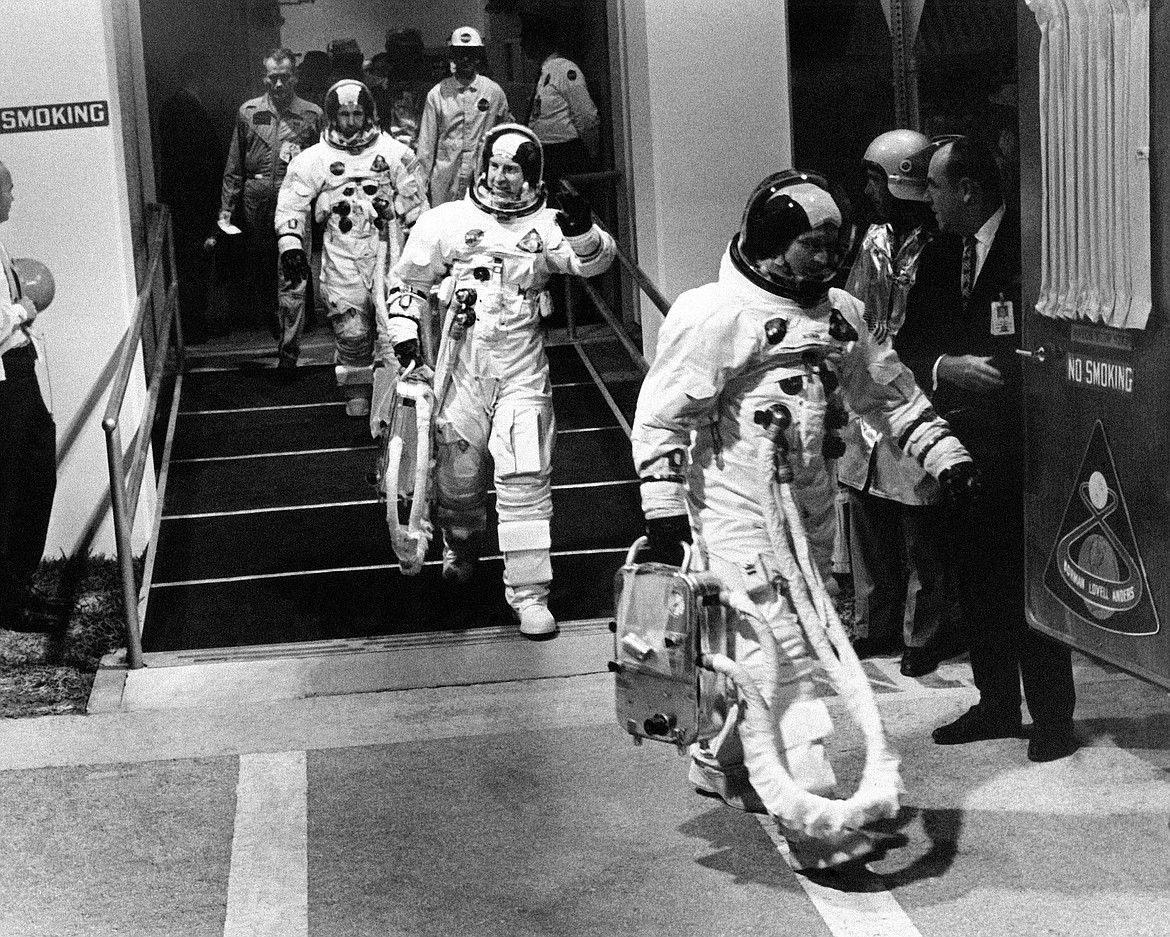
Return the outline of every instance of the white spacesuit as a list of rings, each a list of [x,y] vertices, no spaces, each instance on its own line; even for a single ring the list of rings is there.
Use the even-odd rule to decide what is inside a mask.
[[[588,204],[562,194],[559,211],[545,205],[540,144],[528,128],[507,123],[486,134],[476,183],[463,200],[437,206],[420,217],[391,276],[389,330],[396,354],[402,364],[418,356],[417,323],[431,286],[441,282],[440,301],[474,312],[474,323],[450,313],[435,367],[437,519],[444,532],[444,577],[463,583],[471,577],[485,526],[488,453],[494,462],[500,547],[504,556],[506,593],[526,637],[553,635],[557,626],[546,605],[550,581],[551,460],[555,435],[550,378],[540,330],[541,294],[551,273],[593,276],[609,268],[617,251],[611,236],[593,224]]]
[[[396,254],[407,231],[427,206],[418,160],[408,147],[379,130],[371,94],[361,82],[343,79],[331,88],[325,101],[328,124],[321,141],[301,152],[290,164],[279,194],[275,219],[282,265],[307,277],[308,233],[300,229],[314,198],[316,221],[326,223],[320,284],[334,334],[338,381],[348,396],[347,412],[358,417],[369,413],[369,370],[373,362],[375,323],[372,297],[379,233],[395,239]]]
[[[822,741],[833,731],[827,709],[814,692],[808,648],[783,584],[761,497],[760,442],[774,431],[776,413],[784,414],[780,451],[787,451],[792,490],[806,530],[813,560],[827,582],[833,544],[835,481],[823,450],[830,431],[844,425],[837,394],[842,392],[850,408],[886,431],[936,476],[949,469],[960,489],[973,472],[968,454],[938,416],[890,347],[874,344],[865,326],[861,302],[827,285],[846,254],[854,232],[843,200],[822,177],[788,170],[765,179],[749,201],[741,229],[723,258],[718,281],[686,292],[675,302],[659,334],[657,355],[641,389],[631,441],[651,546],[662,557],[696,534],[697,550],[728,587],[745,591],[775,635],[781,653],[779,671],[770,678],[781,751],[788,773],[807,791],[827,796],[836,784]],[[747,776],[732,697],[719,736],[693,751],[692,782],[742,809],[763,810]],[[786,829],[794,855],[805,865],[831,865],[867,851],[866,837],[847,832],[821,838]],[[762,687],[769,677],[752,630],[739,616],[729,626],[732,655]]]

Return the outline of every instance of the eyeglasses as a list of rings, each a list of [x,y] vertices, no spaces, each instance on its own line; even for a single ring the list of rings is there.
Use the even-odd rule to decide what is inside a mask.
[[[272,74],[266,76],[265,79],[266,84],[273,86],[280,84],[286,84],[292,81],[294,77],[292,74]]]

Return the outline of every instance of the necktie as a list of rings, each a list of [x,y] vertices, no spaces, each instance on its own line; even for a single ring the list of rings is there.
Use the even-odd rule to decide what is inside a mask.
[[[973,236],[969,236],[964,239],[961,274],[961,291],[963,300],[967,301],[970,297],[975,279],[976,265],[976,251],[977,239]]]

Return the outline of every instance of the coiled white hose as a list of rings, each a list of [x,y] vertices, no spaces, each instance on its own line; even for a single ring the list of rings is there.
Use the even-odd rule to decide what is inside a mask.
[[[902,788],[897,759],[888,746],[871,686],[843,628],[809,552],[807,539],[789,483],[779,481],[774,474],[776,442],[769,435],[761,444],[758,457],[767,532],[792,605],[806,637],[855,722],[860,726],[866,741],[866,764],[855,794],[845,799],[833,799],[809,792],[796,783],[779,754],[780,746],[772,706],[779,651],[773,633],[745,592],[724,590],[719,599],[750,623],[762,651],[765,684],[762,690],[742,667],[721,654],[704,655],[703,664],[733,680],[746,705],[739,729],[746,767],[753,787],[769,812],[786,828],[806,837],[835,839],[872,821],[897,815]]]

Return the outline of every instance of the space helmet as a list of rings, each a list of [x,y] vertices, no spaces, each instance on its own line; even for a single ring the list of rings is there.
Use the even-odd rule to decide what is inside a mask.
[[[353,79],[343,79],[334,84],[327,92],[324,103],[324,110],[327,122],[324,138],[332,145],[356,154],[372,143],[379,136],[376,108],[372,95],[364,83]],[[364,120],[361,128],[353,133],[347,135],[342,133],[338,124],[338,114],[342,104],[359,104],[364,110]]]
[[[499,124],[486,134],[481,151],[475,183],[470,190],[471,199],[484,210],[502,218],[524,216],[544,206],[546,194],[543,182],[543,152],[539,140],[528,127],[518,124]],[[493,156],[503,156],[520,166],[523,177],[521,189],[515,198],[503,198],[492,191],[488,184],[488,167]]]
[[[791,169],[771,174],[758,185],[747,202],[739,232],[731,242],[730,253],[735,267],[755,284],[768,291],[795,300],[803,306],[813,306],[826,295],[831,281],[844,263],[856,238],[856,229],[848,199],[840,189],[823,176],[814,173]],[[827,223],[836,229],[836,244],[828,263],[815,275],[799,275],[784,258],[793,240]]]

